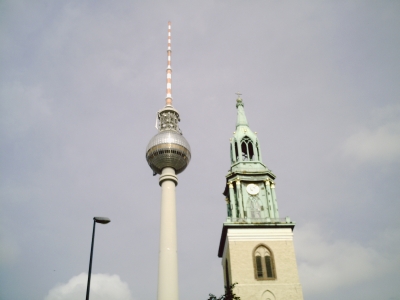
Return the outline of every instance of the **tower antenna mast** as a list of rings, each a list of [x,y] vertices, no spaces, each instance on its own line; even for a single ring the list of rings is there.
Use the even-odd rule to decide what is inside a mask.
[[[166,105],[168,106],[172,106],[172,77],[171,58],[171,51],[172,53],[171,46],[171,23],[169,20],[168,25],[168,37],[167,56],[167,80],[166,99]]]

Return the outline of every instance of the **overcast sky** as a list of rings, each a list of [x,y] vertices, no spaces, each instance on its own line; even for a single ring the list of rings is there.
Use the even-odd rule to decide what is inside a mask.
[[[258,132],[264,163],[277,175],[276,188],[280,213],[296,222],[294,243],[305,299],[400,299],[400,217],[400,1],[388,1],[105,1],[2,0],[0,4],[1,189],[0,228],[0,300],[68,300],[84,298],[94,216],[108,216],[112,223],[96,226],[91,299],[151,300],[156,298],[161,190],[145,159],[146,144],[157,132],[154,126],[157,111],[164,106],[166,79],[167,21],[172,21],[172,90],[175,107],[181,114],[181,128],[192,149],[192,161],[179,178],[177,200],[180,299],[207,299],[209,293],[221,294],[223,290],[223,273],[217,253],[222,225],[227,216],[224,195],[225,176],[230,166],[229,143],[236,123],[235,92],[241,91],[250,128]]]

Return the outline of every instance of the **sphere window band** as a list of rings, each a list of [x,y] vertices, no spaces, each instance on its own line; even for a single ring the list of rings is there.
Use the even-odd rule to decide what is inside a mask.
[[[152,138],[147,147],[146,154],[146,158],[149,165],[155,173],[161,174],[162,169],[166,167],[170,167],[174,169],[178,175],[180,173],[187,167],[191,158],[190,147],[185,138],[177,132],[170,130],[162,131]]]

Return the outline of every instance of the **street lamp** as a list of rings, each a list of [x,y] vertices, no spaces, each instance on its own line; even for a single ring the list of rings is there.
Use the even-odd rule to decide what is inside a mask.
[[[89,267],[88,278],[86,296],[86,300],[89,300],[90,285],[91,275],[92,261],[93,251],[95,232],[95,227],[96,223],[105,224],[109,223],[110,221],[110,219],[106,217],[94,217],[93,219],[94,221],[92,237],[91,250]]]

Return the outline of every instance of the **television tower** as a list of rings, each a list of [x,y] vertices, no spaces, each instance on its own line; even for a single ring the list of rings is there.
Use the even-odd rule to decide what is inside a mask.
[[[152,138],[148,144],[146,151],[146,159],[154,174],[160,174],[159,181],[162,190],[161,205],[160,242],[159,262],[158,285],[158,300],[179,300],[178,277],[177,241],[176,220],[176,206],[175,187],[178,182],[177,174],[181,173],[188,166],[191,156],[190,145],[183,136],[179,126],[180,117],[178,112],[172,105],[172,89],[171,85],[172,81],[171,56],[171,22],[168,22],[167,73],[166,106],[157,113],[157,121],[156,126],[159,132]]]

